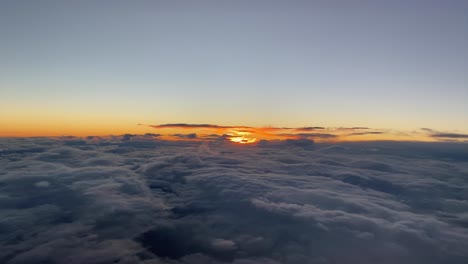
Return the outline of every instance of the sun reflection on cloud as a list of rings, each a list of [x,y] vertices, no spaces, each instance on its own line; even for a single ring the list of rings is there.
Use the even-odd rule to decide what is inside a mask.
[[[251,132],[243,131],[231,131],[231,133],[228,133],[229,139],[232,142],[243,144],[248,144],[255,143],[257,140],[257,138],[249,136],[250,134],[251,136]]]
[[[177,140],[206,141],[209,140],[226,140],[234,143],[245,144],[256,143],[263,140],[271,141],[274,140],[290,140],[307,139],[316,142],[364,141],[392,140],[409,141],[438,141],[430,135],[414,133],[405,133],[388,129],[375,129],[361,126],[347,127],[321,127],[317,126],[295,127],[263,127],[241,126],[234,126],[207,124],[198,124],[172,123],[170,124],[150,125],[138,124],[141,126],[146,126],[158,130],[161,135],[158,139]],[[455,134],[455,137],[465,139],[464,135]],[[451,134],[440,134],[445,135],[454,136]]]

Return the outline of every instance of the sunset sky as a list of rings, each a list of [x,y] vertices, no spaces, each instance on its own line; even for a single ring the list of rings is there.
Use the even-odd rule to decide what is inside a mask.
[[[100,135],[134,133],[161,133],[160,124],[210,124],[222,126],[248,126],[257,133],[264,127],[294,129],[313,126],[324,127],[320,133],[342,135],[340,128],[364,127],[377,139],[393,137],[432,140],[442,133],[449,136],[443,138],[468,139],[468,25],[468,1],[356,1],[78,1],[7,1],[0,1],[0,136],[21,136]],[[174,126],[169,133],[201,133],[197,127],[189,130]],[[222,130],[219,135],[230,132]]]
[[[111,264],[468,264],[468,0],[0,0],[0,264],[66,263]]]

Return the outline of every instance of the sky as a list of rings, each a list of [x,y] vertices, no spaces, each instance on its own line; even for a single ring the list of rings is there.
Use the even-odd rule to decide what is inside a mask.
[[[175,123],[262,127],[299,127],[318,126],[333,128],[358,126],[399,131],[411,131],[427,128],[438,132],[463,134],[468,132],[468,1],[184,1],[16,1],[0,0],[0,136],[96,135],[156,132],[153,126]]]

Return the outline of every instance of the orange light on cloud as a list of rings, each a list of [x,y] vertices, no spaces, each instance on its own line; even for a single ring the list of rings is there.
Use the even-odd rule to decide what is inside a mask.
[[[46,116],[37,115],[35,119],[24,116],[9,116],[0,121],[0,137],[60,136],[66,135],[75,136],[97,136],[151,133],[156,130],[160,140],[183,141],[199,141],[226,140],[234,143],[245,144],[257,143],[262,140],[270,140],[307,139],[319,142],[366,141],[392,140],[397,141],[466,141],[467,137],[443,138],[432,137],[431,131],[416,131],[404,132],[387,129],[374,129],[366,127],[298,127],[294,128],[288,127],[266,127],[232,126],[205,124],[191,124],[179,123],[156,125],[135,124],[131,120],[124,122],[117,122],[113,120],[109,120],[104,116],[95,116],[91,118],[76,117],[67,119],[67,122],[58,122],[59,116],[50,115]]]
[[[235,130],[228,134],[229,138],[229,140],[235,143],[246,144],[251,144],[256,142],[257,140],[257,138],[251,136],[252,133],[251,132],[241,131],[235,131]]]
[[[375,129],[364,127],[301,127],[297,128],[283,127],[261,127],[239,126],[228,126],[205,124],[191,124],[177,123],[175,124],[152,125],[146,126],[156,129],[163,135],[161,138],[171,140],[196,140],[200,141],[207,140],[213,140],[213,138],[225,139],[235,143],[246,144],[250,144],[255,143],[261,140],[268,140],[307,139],[319,142],[361,141],[376,141],[383,140],[406,141],[438,141],[427,134],[414,132],[407,132],[405,133],[391,130]],[[176,137],[171,137],[169,132],[174,133],[187,132],[188,129],[191,133],[196,133],[197,137],[189,139],[183,139]]]

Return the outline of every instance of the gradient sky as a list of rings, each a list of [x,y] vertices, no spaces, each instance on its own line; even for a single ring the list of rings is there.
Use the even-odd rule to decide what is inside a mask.
[[[138,124],[158,124],[176,122],[258,126],[364,126],[402,130],[409,130],[426,127],[441,131],[468,133],[468,1],[432,0],[409,1],[188,1],[40,1],[0,0],[0,136],[26,135],[95,134],[150,132],[149,128]]]

